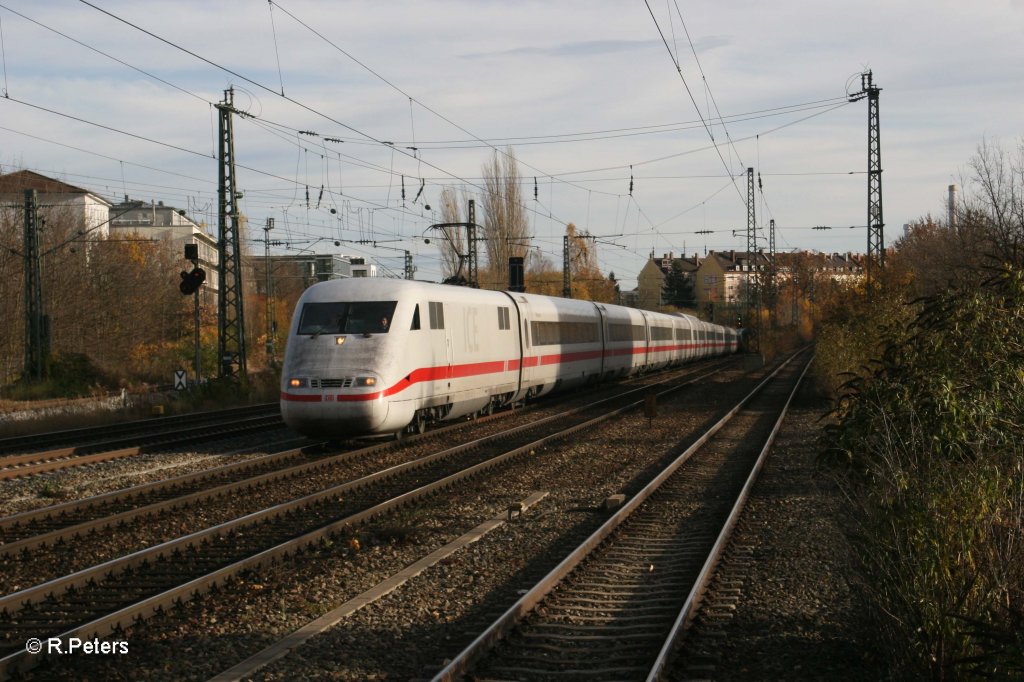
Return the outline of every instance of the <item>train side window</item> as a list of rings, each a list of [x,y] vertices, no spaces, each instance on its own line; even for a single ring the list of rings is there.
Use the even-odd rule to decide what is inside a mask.
[[[445,329],[444,325],[443,302],[428,302],[430,329]]]
[[[508,307],[498,307],[498,322],[499,330],[510,330],[510,311]]]
[[[414,313],[411,325],[410,330],[420,330],[421,326],[420,323],[420,318],[419,305],[415,304]]]

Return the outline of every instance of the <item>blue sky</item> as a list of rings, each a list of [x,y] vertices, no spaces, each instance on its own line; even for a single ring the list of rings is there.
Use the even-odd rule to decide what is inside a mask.
[[[1024,93],[1024,0],[841,3],[805,0],[766,3],[668,0],[551,2],[457,1],[382,2],[229,0],[183,2],[34,0],[0,0],[4,94],[0,104],[0,165],[54,175],[107,196],[165,201],[212,223],[216,209],[216,113],[213,106],[234,85],[236,106],[254,116],[234,121],[241,205],[258,240],[267,217],[274,217],[280,252],[338,252],[378,257],[384,269],[401,270],[400,248],[412,251],[422,279],[439,279],[435,245],[424,243],[442,188],[479,193],[481,166],[496,149],[512,145],[520,162],[536,248],[557,264],[566,221],[607,238],[599,250],[600,264],[631,288],[648,255],[746,247],[745,167],[759,171],[763,188],[755,206],[759,225],[776,219],[778,248],[861,252],[866,244],[867,103],[845,103],[847,88],[859,89],[861,71],[871,68],[881,92],[884,218],[887,243],[899,236],[904,223],[929,213],[942,215],[947,185],[961,182],[969,160],[984,137],[1011,149],[1020,142]],[[375,239],[381,248],[349,242]]]

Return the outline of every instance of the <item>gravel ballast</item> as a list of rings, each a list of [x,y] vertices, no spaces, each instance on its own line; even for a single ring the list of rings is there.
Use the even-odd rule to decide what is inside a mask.
[[[760,680],[885,679],[888,673],[871,652],[868,624],[848,585],[854,574],[855,558],[842,530],[843,497],[828,471],[818,463],[818,442],[828,404],[808,382],[799,391],[718,568],[701,611],[673,661],[669,679]]]
[[[129,656],[65,657],[28,674],[29,679],[207,679],[375,584],[537,490],[549,493],[535,508],[412,579],[402,587],[357,612],[257,674],[257,679],[408,679],[429,677],[605,517],[600,502],[611,493],[633,494],[661,460],[663,450],[708,421],[725,403],[709,404],[723,392],[723,378],[683,391],[680,399],[661,403],[653,422],[634,412],[570,443],[547,448],[479,479],[476,484],[446,494],[241,578],[176,610],[110,638],[129,641]],[[873,679],[885,676],[862,647],[864,627],[846,582],[852,560],[837,518],[842,499],[815,463],[815,447],[825,403],[805,388],[791,412],[732,542],[733,549],[718,572],[744,577],[729,618],[698,622],[672,672],[673,679]]]

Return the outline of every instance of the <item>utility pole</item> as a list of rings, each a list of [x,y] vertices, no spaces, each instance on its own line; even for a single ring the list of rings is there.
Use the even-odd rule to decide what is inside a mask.
[[[760,285],[759,270],[756,264],[756,225],[755,204],[754,171],[753,167],[747,167],[747,252],[748,272],[747,276],[748,290],[746,310],[747,325],[752,331],[753,336],[750,344],[751,350],[757,350],[759,346],[760,322]],[[753,310],[753,319],[750,318]]]
[[[41,276],[41,256],[39,243],[37,190],[24,190],[24,218],[25,302],[25,353],[24,378],[39,381],[47,375],[48,355],[48,331],[47,317],[43,314]]]
[[[219,377],[241,378],[246,376],[246,360],[242,273],[239,228],[240,217],[237,202],[241,198],[237,191],[236,186],[232,115],[236,111],[233,106],[233,87],[225,91],[225,100],[215,106],[219,113],[219,227],[218,243],[219,255],[219,279],[220,291],[218,311],[218,329]]]
[[[467,264],[467,275],[464,285],[479,289],[478,272],[478,255],[477,242],[481,240],[476,237],[478,226],[475,222],[475,201],[471,199],[468,203],[468,222],[437,223],[430,225],[428,229],[440,229],[456,252],[459,260],[458,274],[462,272],[463,264]],[[464,254],[456,250],[456,246],[444,230],[452,227],[465,228],[468,253]],[[446,279],[445,283],[463,284],[456,275]],[[411,256],[407,256],[407,264],[411,264]],[[407,271],[407,278],[412,278]]]
[[[411,252],[407,250],[404,250],[404,278],[407,280],[413,280],[414,278],[415,268],[413,264],[413,258]]]
[[[478,254],[476,230],[475,215],[475,200],[471,199],[468,202],[468,215],[466,227],[467,231],[468,265],[468,286],[475,288],[479,288],[478,272]]]
[[[571,274],[570,241],[569,236],[567,233],[563,238],[563,298],[572,298],[571,291]]]
[[[274,226],[274,218],[270,217],[266,219],[265,234],[265,287],[266,309],[265,313],[267,338],[266,343],[266,350],[269,362],[273,366],[275,353],[275,341],[276,327],[273,310],[270,251],[270,242],[269,235]]]
[[[768,295],[769,317],[769,328],[773,330],[775,327],[775,312],[778,298],[777,293],[776,233],[774,217],[769,222],[769,249],[768,280],[767,287]]]
[[[573,232],[570,237],[569,228],[567,224],[566,229],[566,233],[563,237],[563,298],[572,298],[572,274],[571,270],[572,262],[572,255],[571,250],[577,241],[588,240],[593,244],[596,254],[596,244],[601,243],[612,244],[618,246],[622,246],[611,242],[602,242],[600,237],[586,233],[580,234]],[[585,249],[576,254],[577,259],[583,258],[586,253]],[[602,237],[607,236],[614,237],[623,235],[602,235]],[[653,259],[653,248],[651,256]]]
[[[872,71],[861,74],[862,86],[861,91],[850,95],[849,102],[855,102],[866,97],[868,101],[868,181],[867,212],[868,223],[866,268],[869,285],[871,280],[871,268],[875,263],[879,268],[884,267],[884,225],[882,205],[882,177],[880,135],[879,99],[880,89],[872,83]]]

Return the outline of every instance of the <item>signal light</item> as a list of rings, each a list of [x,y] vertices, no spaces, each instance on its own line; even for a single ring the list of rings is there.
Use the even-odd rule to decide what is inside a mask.
[[[205,271],[201,268],[195,267],[191,272],[181,271],[180,275],[182,280],[178,286],[183,295],[187,295],[195,293],[205,281],[206,277]]]

